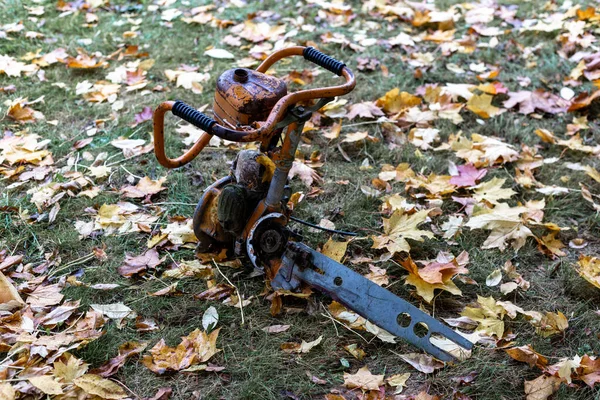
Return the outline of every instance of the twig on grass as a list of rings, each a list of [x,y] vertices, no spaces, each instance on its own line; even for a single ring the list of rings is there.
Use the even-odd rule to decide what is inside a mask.
[[[243,304],[243,300],[237,286],[232,283],[227,276],[223,273],[222,272],[213,258],[212,261],[217,270],[223,277],[236,291],[240,307],[241,314],[241,318],[242,320],[241,325],[244,325],[245,321],[244,315]]]

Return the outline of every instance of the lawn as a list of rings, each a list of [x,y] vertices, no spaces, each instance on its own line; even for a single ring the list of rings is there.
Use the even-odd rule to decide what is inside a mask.
[[[597,40],[600,22],[594,3],[575,5],[570,2],[479,2],[301,1],[93,0],[79,1],[2,0],[0,14],[0,279],[0,399],[37,398],[276,399],[600,399],[600,259],[600,159],[598,122],[600,74]],[[294,162],[302,172],[290,179],[293,192],[303,194],[293,214],[304,221],[358,233],[353,240],[294,223],[308,244],[321,251],[327,242],[348,242],[343,263],[474,338],[475,349],[461,361],[442,365],[426,356],[413,366],[401,356],[421,352],[400,339],[393,343],[316,291],[308,297],[274,294],[265,278],[245,260],[197,260],[189,221],[205,187],[227,174],[238,150],[254,146],[214,140],[192,163],[171,171],[159,165],[153,155],[151,110],[163,101],[180,99],[210,115],[216,81],[222,71],[236,67],[256,67],[271,51],[290,45],[313,46],[345,63],[358,76],[355,90],[315,113],[306,128]],[[297,57],[278,64],[269,72],[287,81],[289,91],[338,83],[337,77]],[[169,115],[166,124],[168,154],[177,155],[191,146],[199,131]],[[372,382],[352,384],[366,365]],[[294,345],[321,340],[305,352]],[[216,325],[206,325],[214,310],[219,315]],[[411,374],[401,386],[402,374]]]

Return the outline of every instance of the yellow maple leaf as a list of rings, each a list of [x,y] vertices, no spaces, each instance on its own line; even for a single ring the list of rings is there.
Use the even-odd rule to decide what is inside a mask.
[[[476,200],[481,201],[486,200],[492,203],[497,204],[499,200],[508,199],[517,193],[510,188],[502,188],[506,180],[495,177],[489,181],[484,182],[474,186],[475,190],[473,196]]]
[[[400,92],[400,88],[394,88],[386,93],[386,94],[377,100],[376,105],[381,108],[386,112],[391,114],[395,114],[400,112],[411,107],[421,104],[421,99],[418,97],[406,92]]]
[[[450,181],[452,177],[448,175],[442,175],[430,174],[429,176],[421,175],[416,176],[407,180],[405,186],[406,189],[414,189],[423,188],[429,192],[428,197],[433,198],[438,198],[444,195],[452,193],[457,189]]]
[[[498,338],[502,338],[504,334],[504,323],[502,319],[506,313],[505,308],[497,304],[496,300],[491,296],[486,298],[478,295],[477,303],[475,307],[466,307],[461,314],[461,316],[469,318],[478,323],[476,331],[484,334],[488,336],[492,336],[494,335]]]
[[[579,274],[590,283],[600,289],[600,258],[592,256],[581,255],[578,261],[576,269]]]
[[[417,226],[424,222],[427,218],[429,210],[422,210],[410,215],[403,212],[403,210],[396,210],[389,219],[383,219],[384,231],[384,235],[372,237],[374,243],[372,248],[381,249],[385,248],[392,254],[403,251],[410,252],[410,246],[406,239],[418,241],[424,241],[423,237],[429,238],[433,238],[433,233],[428,231],[424,231],[417,228]]]
[[[346,252],[347,248],[349,242],[337,242],[330,238],[323,246],[321,253],[330,258],[340,263]]]
[[[474,95],[468,100],[466,108],[473,112],[479,116],[485,119],[498,115],[501,111],[501,109],[492,105],[491,103],[493,98],[494,97],[486,93],[479,95]]]

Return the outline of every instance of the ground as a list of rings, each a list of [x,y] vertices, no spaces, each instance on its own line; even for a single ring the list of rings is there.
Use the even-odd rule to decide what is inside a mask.
[[[567,125],[587,115],[587,128],[580,131],[584,146],[598,146],[597,105],[571,112],[524,112],[502,105],[512,91],[539,89],[557,96],[565,86],[579,93],[595,88],[588,79],[567,77],[578,64],[563,53],[566,28],[521,30],[499,11],[515,10],[514,20],[522,21],[566,12],[573,6],[559,3],[517,2],[488,3],[497,13],[490,25],[506,31],[498,36],[478,35],[462,16],[482,4],[441,1],[434,6],[440,11],[454,10],[458,17],[449,39],[420,41],[392,46],[389,41],[403,32],[414,38],[450,32],[444,23],[415,23],[425,8],[397,3],[414,13],[384,11],[383,2],[327,4],[319,1],[218,2],[205,10],[213,19],[187,24],[194,7],[212,4],[198,1],[114,1],[64,2],[6,0],[0,8],[0,54],[28,63],[60,47],[74,57],[80,50],[107,62],[106,68],[67,68],[63,60],[19,76],[0,73],[1,112],[0,135],[37,133],[53,157],[52,170],[40,179],[19,179],[14,170],[19,163],[29,170],[36,163],[0,161],[0,249],[7,255],[23,255],[23,265],[36,266],[52,255],[60,260],[43,273],[20,277],[13,266],[2,271],[18,285],[34,276],[76,277],[61,290],[66,299],[79,300],[81,312],[96,304],[124,303],[140,316],[154,318],[160,329],[140,334],[132,319],[121,328],[112,320],[103,327],[103,335],[73,353],[94,368],[116,356],[120,345],[128,341],[149,342],[148,350],[162,338],[172,347],[196,328],[201,328],[204,311],[213,305],[219,313],[219,350],[209,361],[225,370],[156,375],[134,356],[111,378],[127,386],[133,397],[152,397],[160,387],[172,387],[172,398],[233,399],[321,398],[336,390],[350,400],[362,392],[344,388],[344,372],[354,373],[365,364],[375,374],[411,373],[403,395],[429,394],[451,399],[456,389],[473,399],[524,399],[524,382],[537,378],[543,371],[508,357],[503,347],[530,345],[554,364],[565,358],[599,354],[600,291],[576,273],[579,256],[598,254],[599,216],[593,204],[582,197],[582,190],[600,194],[600,182],[580,168],[567,169],[568,162],[598,168],[598,153],[541,139],[540,129],[569,140]],[[480,296],[509,301],[526,310],[564,313],[569,328],[545,338],[524,317],[505,318],[505,342],[477,344],[471,357],[427,375],[417,371],[397,355],[419,351],[404,342],[384,343],[366,331],[350,331],[326,316],[328,297],[317,294],[274,317],[270,314],[271,302],[266,299],[264,278],[252,275],[252,268],[219,267],[250,303],[244,307],[244,325],[238,308],[193,297],[207,289],[205,279],[177,279],[178,296],[149,296],[176,281],[161,277],[162,271],[194,256],[193,245],[164,247],[159,252],[165,263],[142,277],[125,278],[118,271],[126,256],[144,253],[149,239],[167,224],[190,217],[205,186],[226,174],[239,146],[222,144],[209,147],[189,165],[169,171],[159,165],[151,151],[129,157],[110,143],[119,138],[151,140],[152,123],[146,119],[135,125],[135,115],[166,100],[180,99],[210,114],[216,78],[248,57],[262,58],[288,32],[285,42],[312,46],[345,62],[357,75],[356,89],[344,98],[350,105],[375,101],[394,88],[424,97],[427,84],[501,82],[492,104],[507,111],[488,117],[463,107],[461,123],[438,117],[427,125],[440,131],[431,148],[418,147],[408,134],[416,125],[385,111],[391,123],[371,118],[322,117],[300,147],[303,159],[318,151],[322,181],[308,188],[296,177],[292,188],[307,195],[294,212],[296,217],[315,223],[327,217],[341,230],[357,232],[360,238],[349,243],[345,264],[366,275],[369,263],[349,263],[351,258],[363,255],[388,272],[391,291],[440,318],[455,318]],[[401,182],[374,182],[385,164],[408,163],[415,173],[449,175],[449,163],[465,164],[453,149],[438,148],[461,132],[498,138],[521,153],[524,145],[536,149],[546,162],[535,166],[535,184],[528,187],[516,178],[516,162],[489,162],[485,181],[501,177],[515,193],[507,202],[512,207],[534,200],[545,200],[543,221],[562,227],[558,237],[564,245],[579,238],[587,247],[571,246],[549,255],[532,236],[519,248],[484,248],[489,231],[464,227],[454,238],[444,239],[443,224],[449,216],[465,212],[450,196],[410,190]],[[382,235],[382,197],[396,193],[425,208],[441,207],[421,228],[436,234],[422,241],[409,240],[412,260],[433,260],[440,251],[469,252],[468,275],[476,284],[455,280],[462,296],[439,291],[430,305],[405,283],[406,271],[398,264],[408,253],[397,254],[396,260],[377,261],[385,251],[371,248],[374,236]],[[100,229],[82,239],[75,223],[91,221],[101,205],[129,201],[158,217],[148,231],[105,234]],[[146,86],[127,91],[135,83],[119,82],[117,96],[95,103],[75,88],[107,80],[107,74],[128,62],[155,60],[145,75]],[[32,197],[44,184],[70,182],[74,171],[83,173],[99,191],[94,198],[67,193],[59,202],[34,204]],[[486,286],[486,278],[509,260],[532,286],[503,296],[497,286]],[[140,177],[165,178],[164,190],[148,198],[124,198],[120,188],[137,182]],[[253,43],[231,28],[250,19],[273,26],[286,25],[282,33],[267,32]],[[553,399],[600,399],[600,390],[575,380],[572,385],[562,384]],[[12,102],[22,97],[32,101],[44,97],[29,107],[44,114],[29,124],[7,115]],[[194,91],[169,80],[165,71],[187,69],[209,74]],[[176,155],[185,148],[174,117],[167,118],[168,152]],[[322,342],[304,355],[282,352],[282,343],[315,340],[322,335]],[[299,58],[273,69],[281,77],[308,69],[304,80],[314,68]],[[99,163],[112,167],[109,177],[92,177],[89,167],[100,153],[109,153]],[[301,227],[310,246],[321,248],[331,235]],[[137,46],[141,57],[107,57],[126,45]],[[334,82],[335,77],[323,71],[305,86],[316,87]],[[235,54],[235,59],[210,57],[203,53],[212,46]],[[360,362],[343,348],[356,342],[367,354]],[[333,139],[322,136],[336,120],[342,123],[341,136]],[[343,141],[347,134],[365,131],[375,140]],[[263,328],[276,324],[291,325],[287,331],[277,334],[264,333]],[[471,384],[460,386],[454,379],[475,371],[477,375]],[[582,19],[586,32],[598,32],[597,21]],[[538,239],[549,233],[542,225],[529,225]],[[114,290],[97,290],[94,284],[119,284]],[[566,189],[562,192],[534,190],[554,185]],[[48,215],[56,203],[61,207],[51,223]],[[106,257],[85,257],[102,248]],[[25,28],[13,30],[7,25],[21,21]],[[499,75],[481,79],[481,75],[498,69]],[[579,50],[593,53],[594,48],[577,44]],[[243,37],[234,46],[227,35]],[[497,46],[481,47],[497,36]],[[24,298],[34,288],[20,286]],[[374,63],[372,70],[363,66],[365,59]],[[218,283],[227,283],[221,274],[215,274]],[[575,10],[565,18],[576,22]],[[290,83],[292,91],[303,85]]]

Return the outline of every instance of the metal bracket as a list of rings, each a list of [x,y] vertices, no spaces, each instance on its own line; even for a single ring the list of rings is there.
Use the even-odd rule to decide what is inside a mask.
[[[466,350],[472,350],[473,344],[467,339],[411,304],[341,264],[299,242],[289,242],[283,257],[281,266],[276,276],[272,281],[272,287],[276,289],[295,290],[303,282],[323,292],[376,325],[416,346],[443,361],[454,361],[456,357],[433,344],[430,340],[433,336],[441,336],[450,340]]]
[[[290,109],[286,115],[286,117],[279,122],[275,127],[274,130],[280,129],[285,127],[294,122],[305,122],[309,120],[313,112],[317,111],[325,105],[333,100],[333,98],[320,98],[316,104],[310,107],[295,107]]]

